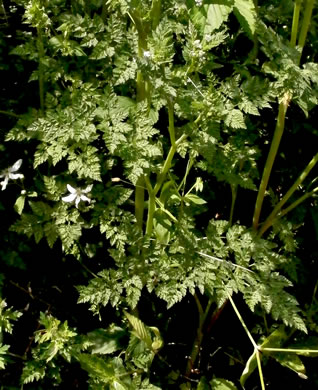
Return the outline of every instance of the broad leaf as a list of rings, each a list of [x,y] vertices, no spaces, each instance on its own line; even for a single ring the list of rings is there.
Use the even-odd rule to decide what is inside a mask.
[[[244,30],[251,38],[254,33],[255,33],[256,23],[256,12],[253,0],[235,0],[234,7],[234,13],[241,25]]]
[[[114,352],[122,348],[121,339],[126,335],[125,331],[121,328],[117,326],[113,326],[106,330],[104,329],[97,329],[93,331],[88,334],[89,341],[93,344],[92,351],[93,354],[109,354]]]
[[[221,378],[214,378],[210,383],[213,390],[238,390],[234,383],[228,380]]]
[[[151,339],[150,333],[146,326],[145,325],[141,320],[125,311],[124,313],[126,317],[129,321],[134,330],[134,334],[141,340],[144,341],[147,346],[151,349],[152,340]]]
[[[278,362],[283,366],[295,372],[301,377],[304,379],[307,379],[305,372],[306,372],[305,367],[301,360],[296,354],[288,353],[272,353],[271,356]]]
[[[18,197],[15,203],[14,207],[16,211],[19,215],[21,215],[23,211],[25,203],[25,195],[20,195],[22,196]]]
[[[199,29],[202,34],[209,34],[220,27],[223,23],[227,21],[228,17],[232,10],[232,6],[220,4],[211,4],[209,5],[205,5],[192,11],[192,21],[197,28]]]

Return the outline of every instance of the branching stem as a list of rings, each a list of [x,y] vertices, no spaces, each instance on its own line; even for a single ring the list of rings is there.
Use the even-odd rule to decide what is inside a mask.
[[[268,183],[273,165],[276,157],[280,142],[284,131],[285,123],[285,118],[288,105],[290,101],[291,97],[288,93],[286,93],[283,100],[279,105],[279,109],[275,132],[273,138],[270,149],[264,169],[262,179],[260,184],[257,198],[255,208],[253,219],[253,227],[255,230],[258,228],[260,215],[265,194]]]
[[[285,119],[288,106],[292,96],[289,92],[286,92],[282,100],[279,105],[279,109],[275,131],[263,173],[262,179],[260,184],[253,217],[253,227],[256,231],[258,228],[260,215],[265,194],[271,172],[277,153],[281,138],[283,134],[285,126]],[[305,44],[306,39],[311,19],[314,4],[314,0],[307,0],[298,41],[298,45],[302,50]],[[298,28],[301,4],[302,0],[296,0],[294,8],[294,13],[293,17],[291,38],[290,42],[292,47],[295,47]],[[300,55],[296,62],[300,63]]]
[[[194,294],[194,298],[196,302],[198,310],[199,316],[199,324],[197,328],[196,338],[195,338],[190,356],[187,365],[185,376],[188,377],[190,376],[193,368],[198,356],[202,342],[204,334],[203,332],[203,328],[205,324],[207,316],[208,316],[211,306],[214,301],[212,298],[210,298],[205,309],[206,310],[204,310],[197,294]]]
[[[318,152],[308,164],[304,170],[298,178],[283,197],[276,205],[273,210],[264,223],[260,230],[258,236],[262,236],[265,231],[270,227],[278,214],[281,210],[283,206],[293,194],[297,189],[317,163],[318,161]],[[293,207],[291,209],[290,207],[284,210],[284,215],[292,209],[294,208],[300,203],[309,197],[309,192],[306,196],[306,194],[297,201],[292,204]]]

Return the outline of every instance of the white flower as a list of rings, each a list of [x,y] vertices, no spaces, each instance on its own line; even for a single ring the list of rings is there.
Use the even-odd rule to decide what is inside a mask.
[[[0,178],[4,178],[4,180],[0,182],[0,183],[2,187],[2,191],[5,190],[8,183],[9,179],[13,179],[13,180],[25,177],[22,175],[24,174],[15,173],[13,172],[17,172],[21,166],[22,162],[22,159],[17,160],[12,166],[2,171],[0,175]]]
[[[85,188],[86,189],[77,188],[73,188],[71,185],[67,184],[67,188],[70,193],[70,195],[68,195],[62,198],[63,201],[69,203],[74,201],[75,199],[75,205],[77,209],[78,207],[78,205],[81,200],[84,201],[86,201],[90,203],[91,199],[88,198],[85,194],[89,193],[91,190],[93,186],[94,185],[90,185]]]
[[[147,50],[144,50],[143,52],[143,56],[146,58],[150,58],[151,56],[151,52]]]

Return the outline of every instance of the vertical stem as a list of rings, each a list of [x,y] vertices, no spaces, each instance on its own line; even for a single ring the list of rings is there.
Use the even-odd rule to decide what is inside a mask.
[[[214,299],[210,298],[209,300],[205,310],[203,312],[203,309],[200,301],[197,295],[195,293],[194,297],[197,305],[199,316],[199,324],[197,328],[196,338],[195,338],[192,349],[190,357],[188,361],[185,375],[186,377],[190,376],[192,370],[197,359],[199,353],[203,338],[203,328],[208,314]]]
[[[44,108],[44,75],[43,64],[44,50],[42,36],[42,31],[40,27],[38,27],[37,30],[38,37],[37,38],[37,42],[39,61],[38,71],[39,87],[40,107],[40,112],[41,116],[43,116]]]
[[[258,366],[259,374],[261,385],[261,389],[264,390],[265,390],[265,385],[263,375],[260,356],[260,352],[257,348],[256,353],[257,364]]]
[[[145,179],[145,183],[147,188],[148,194],[148,210],[147,217],[146,230],[146,234],[150,236],[153,230],[153,218],[155,210],[155,207],[156,195],[148,177],[146,175]]]
[[[105,21],[108,7],[107,4],[107,0],[104,0],[104,2],[102,8],[101,17],[103,21]]]
[[[307,0],[303,18],[301,29],[298,41],[298,46],[300,46],[302,50],[305,44],[305,43],[311,20],[312,12],[314,6],[315,0]]]
[[[298,31],[299,19],[301,7],[302,0],[296,0],[294,7],[294,11],[292,25],[292,30],[290,42],[292,47],[295,47],[296,45],[297,35]]]
[[[152,29],[154,30],[158,25],[160,20],[161,10],[161,0],[153,0],[152,2],[152,6],[151,10],[150,15],[152,22]]]
[[[175,144],[175,136],[174,117],[174,110],[173,103],[170,101],[168,101],[168,111],[169,125],[168,129],[170,138],[171,145],[174,146]]]
[[[231,183],[231,193],[232,197],[231,202],[231,207],[229,221],[229,225],[232,226],[233,220],[234,211],[237,195],[238,186],[236,185],[232,185]]]
[[[135,215],[137,223],[137,227],[138,226],[141,231],[143,227],[144,208],[144,204],[145,192],[143,186],[144,188],[144,179],[143,177],[139,177],[136,184],[135,191]]]
[[[144,179],[143,177],[139,177],[136,184],[135,195],[135,215],[139,229],[142,230],[143,228],[143,223],[145,203]],[[147,45],[146,41],[146,37],[144,32],[144,28],[137,15],[136,17],[135,15],[134,20],[138,33],[138,54],[140,58]],[[142,73],[139,69],[137,72],[136,87],[136,98],[137,102],[140,102],[147,98],[145,84]]]
[[[278,115],[275,132],[273,138],[270,149],[264,169],[262,179],[260,185],[256,202],[255,207],[253,219],[253,228],[256,230],[258,227],[260,215],[265,194],[271,172],[277,153],[285,125],[285,118],[288,105],[291,97],[288,93],[286,93],[282,102],[280,103]]]
[[[258,228],[260,215],[265,194],[274,161],[276,157],[278,149],[285,125],[285,118],[288,106],[292,96],[287,92],[286,92],[279,106],[279,110],[276,127],[269,154],[265,165],[261,182],[255,206],[255,209],[253,219],[253,227],[255,230]],[[298,45],[303,49],[307,35],[311,19],[314,4],[315,0],[307,0],[299,38]],[[291,39],[291,45],[294,47],[296,43],[301,0],[296,0],[294,10]],[[297,62],[300,63],[300,55]]]

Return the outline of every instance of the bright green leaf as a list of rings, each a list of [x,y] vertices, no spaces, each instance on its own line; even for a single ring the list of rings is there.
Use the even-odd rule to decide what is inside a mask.
[[[257,17],[255,8],[253,0],[235,0],[234,5],[234,13],[241,25],[245,32],[251,37],[255,33],[256,23],[256,17]]]
[[[187,194],[184,198],[184,200],[198,205],[202,205],[208,203],[205,200],[194,194]]]
[[[23,211],[25,203],[25,195],[22,195],[18,197],[15,203],[14,207],[16,211],[19,215],[21,215]]]
[[[213,390],[238,390],[234,383],[228,380],[221,378],[214,378],[210,383]]]

